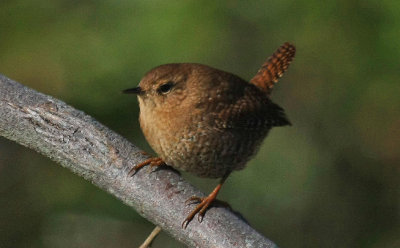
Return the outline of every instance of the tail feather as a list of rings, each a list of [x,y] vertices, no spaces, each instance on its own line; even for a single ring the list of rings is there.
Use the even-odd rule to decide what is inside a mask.
[[[274,85],[278,82],[278,80],[288,68],[289,65],[293,59],[296,51],[295,46],[287,42],[280,46],[276,51],[262,66],[254,77],[249,82],[253,84],[268,94],[270,94]]]

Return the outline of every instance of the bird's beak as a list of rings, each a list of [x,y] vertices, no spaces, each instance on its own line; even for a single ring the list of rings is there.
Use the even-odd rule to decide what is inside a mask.
[[[135,94],[139,95],[144,92],[142,88],[138,87],[134,87],[136,88],[131,88],[123,90],[122,92],[126,94]]]

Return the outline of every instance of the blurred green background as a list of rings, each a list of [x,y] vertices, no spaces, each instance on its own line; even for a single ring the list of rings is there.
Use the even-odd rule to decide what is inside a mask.
[[[400,247],[400,65],[400,2],[388,0],[287,1],[210,1],[34,0],[1,0],[0,5],[0,73],[37,90],[61,99],[93,116],[101,122],[150,152],[139,128],[137,99],[121,94],[122,89],[136,86],[146,71],[160,64],[174,62],[199,62],[234,73],[249,80],[269,55],[285,41],[293,42],[297,48],[296,59],[273,93],[273,100],[284,108],[294,126],[273,130],[258,153],[245,170],[233,174],[228,180],[219,197],[245,216],[253,227],[282,247]],[[154,226],[116,199],[44,157],[0,137],[0,247],[137,247]],[[218,181],[183,175],[206,192],[211,191]],[[155,242],[153,247],[185,247],[163,233]]]

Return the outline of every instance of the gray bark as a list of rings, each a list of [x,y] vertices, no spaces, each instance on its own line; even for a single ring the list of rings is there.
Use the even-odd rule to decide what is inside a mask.
[[[122,137],[101,124],[91,117],[54,98],[35,91],[5,77],[0,74],[0,135],[32,149],[48,157],[118,198],[126,204],[134,208],[139,214],[160,227],[175,238],[191,247],[276,247],[274,243],[264,237],[230,211],[224,208],[210,208],[201,224],[195,219],[183,230],[181,226],[182,222],[194,207],[184,205],[185,200],[194,195],[204,196],[204,194],[184,180],[181,176],[171,170],[157,170],[152,173],[147,173],[147,169],[142,170],[132,177],[127,175],[131,168],[148,157],[142,154],[141,150]]]

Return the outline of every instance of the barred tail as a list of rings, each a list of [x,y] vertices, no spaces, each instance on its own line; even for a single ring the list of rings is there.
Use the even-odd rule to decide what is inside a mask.
[[[262,66],[254,77],[249,81],[253,84],[268,94],[270,94],[274,85],[278,82],[278,80],[283,74],[287,69],[289,65],[293,59],[296,51],[295,46],[287,42],[280,46],[276,51]]]

